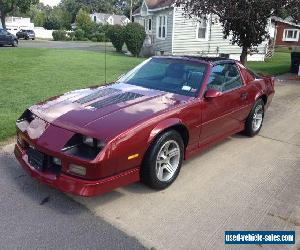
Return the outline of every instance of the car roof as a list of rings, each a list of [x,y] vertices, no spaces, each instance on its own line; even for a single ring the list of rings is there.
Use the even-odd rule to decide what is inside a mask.
[[[203,63],[214,65],[222,64],[227,63],[236,63],[236,60],[230,59],[223,57],[212,57],[196,56],[192,56],[186,55],[188,56],[155,56],[152,58],[171,59],[187,61],[194,61],[198,62]]]

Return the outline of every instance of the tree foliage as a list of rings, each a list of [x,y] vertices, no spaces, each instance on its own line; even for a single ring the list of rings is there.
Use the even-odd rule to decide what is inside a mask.
[[[132,55],[138,57],[142,48],[146,35],[144,27],[137,23],[130,23],[125,27],[124,34],[124,39],[127,47],[129,51],[130,51]]]
[[[6,28],[5,20],[6,16],[14,11],[18,10],[21,12],[27,12],[32,4],[36,4],[40,1],[38,0],[0,0],[0,11],[2,27],[5,28]]]
[[[77,28],[82,30],[86,33],[92,33],[94,26],[95,28],[95,23],[91,20],[90,15],[85,10],[81,9],[80,9],[76,17],[76,22]]]
[[[196,17],[201,18],[206,17],[211,14],[219,17],[219,20],[223,27],[224,38],[230,38],[232,43],[242,47],[241,62],[246,63],[248,53],[256,51],[257,46],[269,37],[267,26],[269,22],[269,18],[279,13],[284,9],[290,9],[294,16],[299,15],[300,0],[177,0],[177,5],[182,6],[186,14],[190,17]]]

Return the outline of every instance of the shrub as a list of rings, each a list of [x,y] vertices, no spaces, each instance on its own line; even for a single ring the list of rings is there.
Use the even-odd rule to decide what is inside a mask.
[[[54,31],[52,32],[53,40],[56,41],[64,41],[68,40],[67,33],[66,31],[62,30],[57,30],[59,31]]]
[[[85,38],[85,33],[82,29],[78,29],[74,32],[75,38],[77,41],[83,41]]]
[[[97,42],[104,42],[105,38],[105,34],[103,33],[96,32],[95,35],[95,36],[97,40]]]
[[[96,37],[92,37],[91,40],[93,42],[97,42],[97,38]]]
[[[121,52],[124,44],[124,28],[120,25],[113,25],[108,28],[107,33],[108,38],[109,38],[117,52]]]
[[[146,34],[143,26],[137,23],[130,23],[125,27],[124,32],[124,39],[127,47],[129,51],[130,51],[132,55],[138,57],[142,48],[144,40],[145,40],[146,36]]]
[[[75,39],[75,32],[69,32],[68,35],[70,39],[70,40],[74,41]]]

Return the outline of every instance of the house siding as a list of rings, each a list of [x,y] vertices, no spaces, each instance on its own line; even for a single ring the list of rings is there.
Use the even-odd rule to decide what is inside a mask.
[[[232,45],[229,39],[224,39],[222,26],[218,22],[216,17],[212,18],[213,22],[208,28],[207,40],[196,40],[196,34],[197,24],[196,20],[185,17],[182,9],[178,7],[175,11],[174,19],[174,31],[173,50],[173,54],[177,55],[186,54],[190,54],[209,55],[214,56],[222,53],[225,54],[230,54],[230,58],[238,58],[242,51],[240,47],[236,45]],[[265,42],[258,47],[258,55],[251,57],[255,60],[264,60],[266,49],[267,42]]]
[[[152,35],[155,47],[155,51],[158,52],[162,51],[166,54],[172,54],[172,45],[173,25],[173,9],[167,9],[169,10],[158,11],[154,13],[156,14],[152,16],[153,24],[153,28]],[[157,17],[161,15],[163,15],[167,16],[167,34],[165,39],[158,39],[156,33],[157,35]]]
[[[276,35],[275,44],[277,46],[283,46],[287,47],[294,46],[300,46],[300,38],[299,36],[298,42],[293,42],[283,41],[284,34],[284,30],[287,29],[298,29],[300,33],[300,28],[298,27],[292,26],[288,24],[282,23],[279,22],[277,25],[277,31]]]
[[[135,16],[134,18],[134,22],[136,22],[144,26],[144,19],[152,18],[152,30],[149,34],[151,38],[152,44],[154,44],[154,49],[157,54],[158,54],[162,51],[166,54],[172,54],[172,45],[173,25],[173,8],[169,9],[159,11],[155,11],[155,13],[153,13],[149,12],[149,15],[143,16]],[[161,39],[157,38],[157,17],[162,15],[167,17],[167,32],[166,37],[165,39]]]

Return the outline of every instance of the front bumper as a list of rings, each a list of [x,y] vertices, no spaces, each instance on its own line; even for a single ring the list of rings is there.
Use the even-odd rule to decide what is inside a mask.
[[[20,163],[23,168],[33,177],[46,184],[50,186],[60,190],[63,192],[70,193],[76,195],[89,197],[105,193],[117,188],[123,186],[139,181],[139,168],[132,169],[104,179],[92,181],[88,180],[84,180],[79,178],[72,177],[63,173],[57,175],[52,173],[44,172],[37,170],[28,163],[28,158],[26,153],[17,143],[14,152],[16,158]]]

